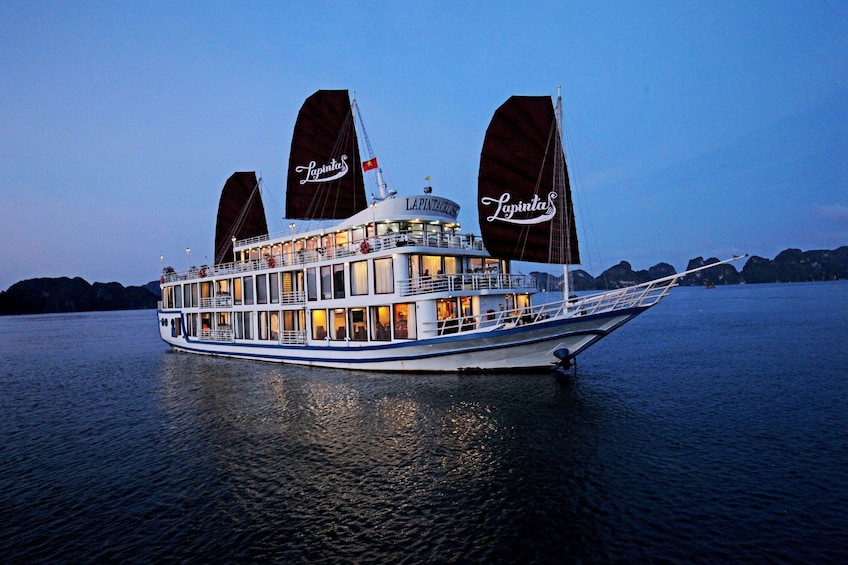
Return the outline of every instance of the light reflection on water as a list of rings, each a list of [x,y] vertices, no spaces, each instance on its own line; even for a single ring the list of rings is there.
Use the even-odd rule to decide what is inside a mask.
[[[842,402],[848,392],[842,369],[848,362],[848,348],[842,338],[848,315],[848,283],[830,285],[777,285],[759,288],[677,289],[665,302],[591,349],[580,360],[577,379],[558,379],[548,374],[493,375],[379,374],[312,369],[171,353],[156,339],[155,315],[139,312],[1,319],[0,444],[0,523],[0,554],[25,561],[277,561],[484,562],[637,561],[834,561],[847,552],[848,418]]]

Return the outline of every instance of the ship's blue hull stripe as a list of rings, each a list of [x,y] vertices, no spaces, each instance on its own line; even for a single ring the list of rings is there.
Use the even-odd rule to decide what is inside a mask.
[[[495,338],[507,333],[515,334],[526,333],[549,327],[554,328],[567,327],[573,323],[579,323],[613,317],[625,316],[624,322],[647,308],[635,307],[602,314],[584,316],[564,322],[553,321],[499,330],[484,334],[454,335],[428,339],[424,342],[417,340],[411,340],[407,343],[394,343],[383,345],[360,346],[353,348],[340,346],[290,345],[270,343],[265,344],[206,341],[193,338],[186,338],[187,344],[173,344],[162,338],[168,345],[185,351],[213,355],[282,361],[289,360],[302,363],[317,362],[335,362],[349,364],[361,364],[404,361],[471,353],[507,347],[520,346],[572,336],[587,335],[605,336],[622,324],[617,324],[611,328],[604,330],[592,329],[576,331],[564,331],[549,335],[506,344],[498,343],[451,350],[440,349],[432,352],[402,355],[371,357],[347,357],[332,359],[327,355],[335,352],[342,353],[348,350],[354,350],[358,353],[377,352],[457,342]],[[191,347],[192,343],[214,345],[226,348],[273,348],[281,354],[267,354],[238,351],[210,351],[197,347]],[[294,356],[286,355],[286,351],[309,352],[321,352],[323,355],[307,356],[300,355]],[[159,310],[158,313],[163,315],[180,313],[182,319],[182,312]]]

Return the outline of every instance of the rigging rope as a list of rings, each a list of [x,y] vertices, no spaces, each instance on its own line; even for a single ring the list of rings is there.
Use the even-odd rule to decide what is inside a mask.
[[[257,181],[251,193],[240,210],[238,215],[234,220],[227,232],[224,241],[231,241],[241,229],[255,200],[255,197],[259,190],[259,181]],[[216,264],[222,263],[227,251],[226,245],[219,250],[214,262]]]

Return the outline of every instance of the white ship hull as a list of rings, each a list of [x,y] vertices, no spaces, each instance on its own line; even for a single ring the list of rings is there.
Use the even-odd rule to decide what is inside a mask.
[[[568,357],[572,358],[589,346],[648,308],[642,307],[596,315],[549,320],[543,323],[485,332],[452,335],[429,339],[378,345],[352,342],[329,342],[325,345],[242,344],[207,341],[181,336],[172,338],[163,327],[162,339],[176,350],[184,352],[331,368],[378,371],[466,371],[470,372],[539,369],[549,369],[558,365],[562,360],[554,353],[568,351]],[[160,311],[160,316],[166,317],[176,313],[172,311]]]

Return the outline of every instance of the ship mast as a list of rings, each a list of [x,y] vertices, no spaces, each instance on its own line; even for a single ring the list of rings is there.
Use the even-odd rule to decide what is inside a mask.
[[[375,158],[375,155],[371,145],[369,136],[365,127],[363,119],[356,100],[356,94],[355,91],[352,103],[355,113],[359,120],[361,132],[367,148],[369,160]],[[396,190],[387,190],[387,185],[384,181],[382,173],[382,169],[378,164],[376,172],[376,180],[380,195],[379,198],[380,201],[384,200],[396,194]]]
[[[556,156],[557,162],[555,167],[555,185],[559,194],[564,197],[564,193],[565,179],[563,178],[565,174],[564,153],[564,146],[562,143],[562,103],[561,86],[557,85],[557,92],[556,114],[557,124],[557,132],[559,144],[561,148],[556,151]],[[563,298],[566,302],[569,297],[569,281],[568,264],[563,264]],[[569,231],[566,225],[565,230],[565,244],[568,248],[568,235]],[[556,182],[558,180],[562,182]]]

